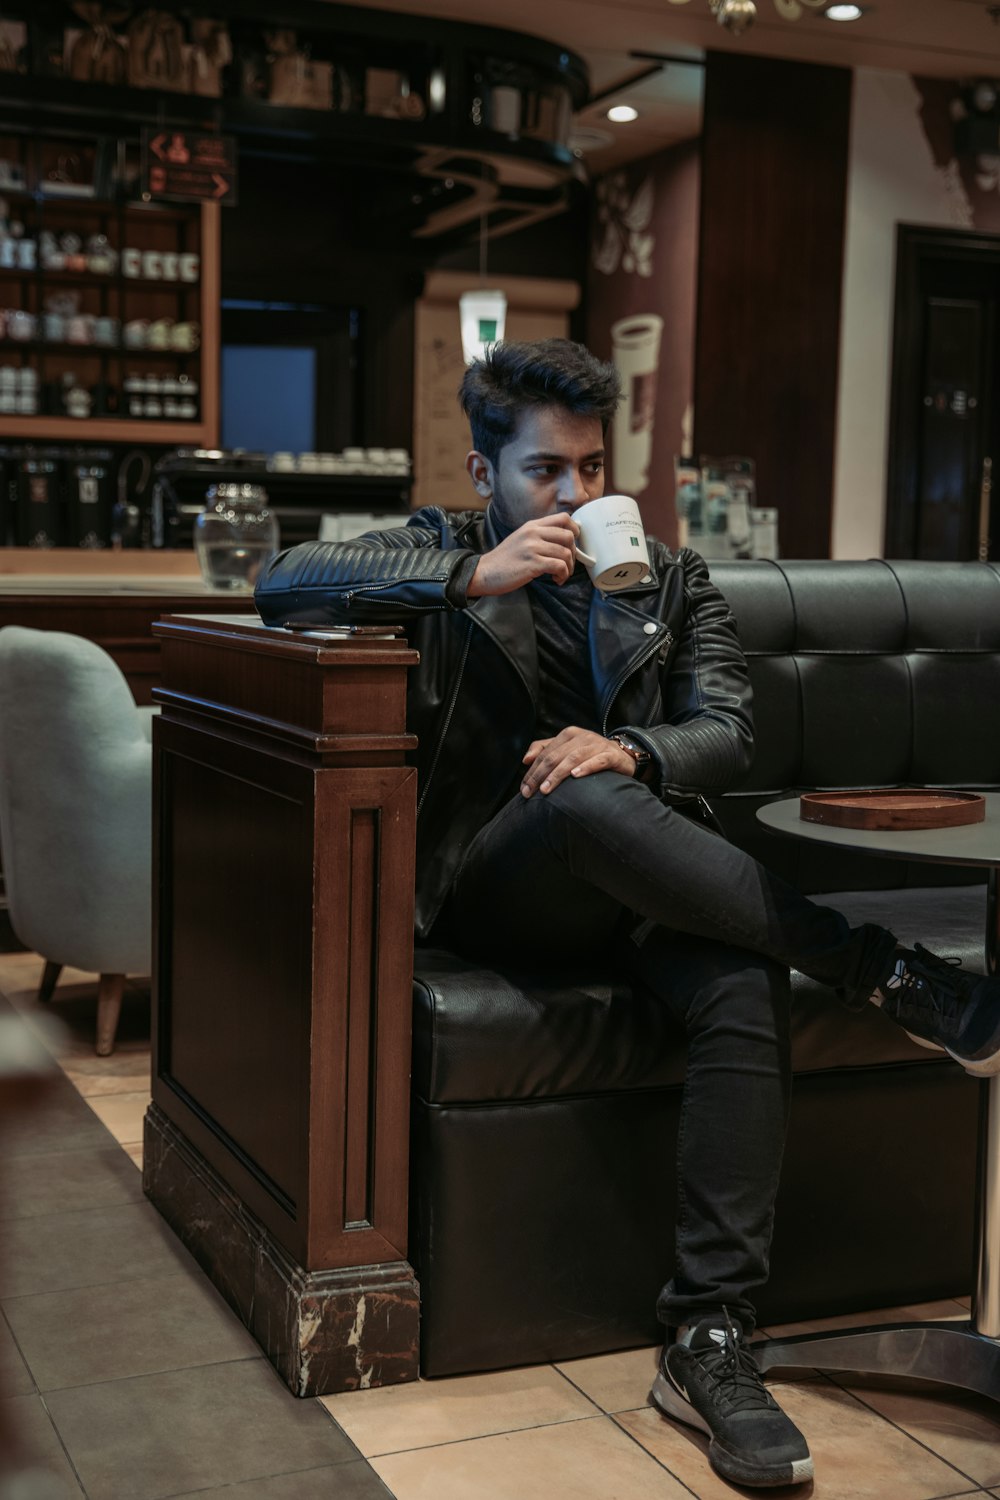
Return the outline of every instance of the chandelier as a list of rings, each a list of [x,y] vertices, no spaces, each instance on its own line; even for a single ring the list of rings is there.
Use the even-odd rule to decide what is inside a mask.
[[[720,25],[738,35],[752,24],[757,14],[756,0],[709,0],[710,9]],[[803,8],[818,10],[826,6],[829,0],[772,0],[776,10],[784,20],[797,20],[803,13]],[[690,0],[669,0],[673,4],[687,4]]]

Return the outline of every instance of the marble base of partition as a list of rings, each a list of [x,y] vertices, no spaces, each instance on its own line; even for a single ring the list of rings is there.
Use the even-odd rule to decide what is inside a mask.
[[[254,1337],[294,1394],[308,1397],[415,1380],[418,1375],[419,1339],[419,1289],[408,1261],[310,1272],[298,1266],[189,1142],[154,1104],[145,1115],[143,1190]]]

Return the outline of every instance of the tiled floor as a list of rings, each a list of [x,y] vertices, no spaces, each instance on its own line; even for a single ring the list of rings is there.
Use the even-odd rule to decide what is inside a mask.
[[[0,1500],[194,1500],[377,1500],[592,1500],[723,1500],[739,1493],[711,1473],[701,1435],[672,1426],[645,1404],[656,1351],[639,1350],[600,1358],[298,1401],[286,1391],[249,1337],[141,1195],[141,1120],[148,1100],[148,997],[138,986],[129,990],[116,1055],[103,1061],[92,1053],[93,986],[72,973],[60,984],[54,1008],[67,1025],[55,1047],[63,1071],[31,1114],[0,1122],[0,1420],[35,1466],[31,1485],[0,1476]],[[1000,1495],[1000,1407],[949,1392],[815,1375],[780,1387],[779,1398],[808,1436],[818,1471],[814,1486],[776,1493],[830,1500],[942,1500],[953,1495]],[[45,1024],[33,997],[41,965],[31,954],[1,954],[0,991],[34,1031]],[[866,1316],[866,1321],[903,1316],[963,1317],[965,1308],[957,1301]]]

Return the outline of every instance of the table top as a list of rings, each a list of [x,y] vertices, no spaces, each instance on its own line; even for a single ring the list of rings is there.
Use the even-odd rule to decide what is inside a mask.
[[[76,577],[35,575],[5,575],[0,578],[0,596],[42,595],[56,597],[80,595],[149,595],[159,597],[231,597],[234,591],[212,589],[200,579],[173,577],[124,577],[116,575]],[[243,597],[248,600],[250,593],[244,592]]]
[[[1000,793],[983,793],[986,803],[986,816],[983,822],[955,827],[922,830],[852,829],[809,822],[801,818],[799,797],[795,796],[760,807],[756,814],[761,823],[779,833],[876,855],[935,863],[971,866],[1000,866]]]

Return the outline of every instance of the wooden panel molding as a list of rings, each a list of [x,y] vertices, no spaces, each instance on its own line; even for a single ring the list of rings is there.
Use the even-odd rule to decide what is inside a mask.
[[[146,1189],[300,1395],[347,1388],[359,1379],[356,1321],[384,1297],[378,1355],[363,1368],[385,1367],[384,1379],[416,1378],[417,1288],[407,1257],[408,1138],[416,772],[405,763],[405,682],[417,655],[401,639],[325,641],[266,630],[258,621],[172,617],[154,627],[163,647],[162,711],[154,732],[154,1056]]]

